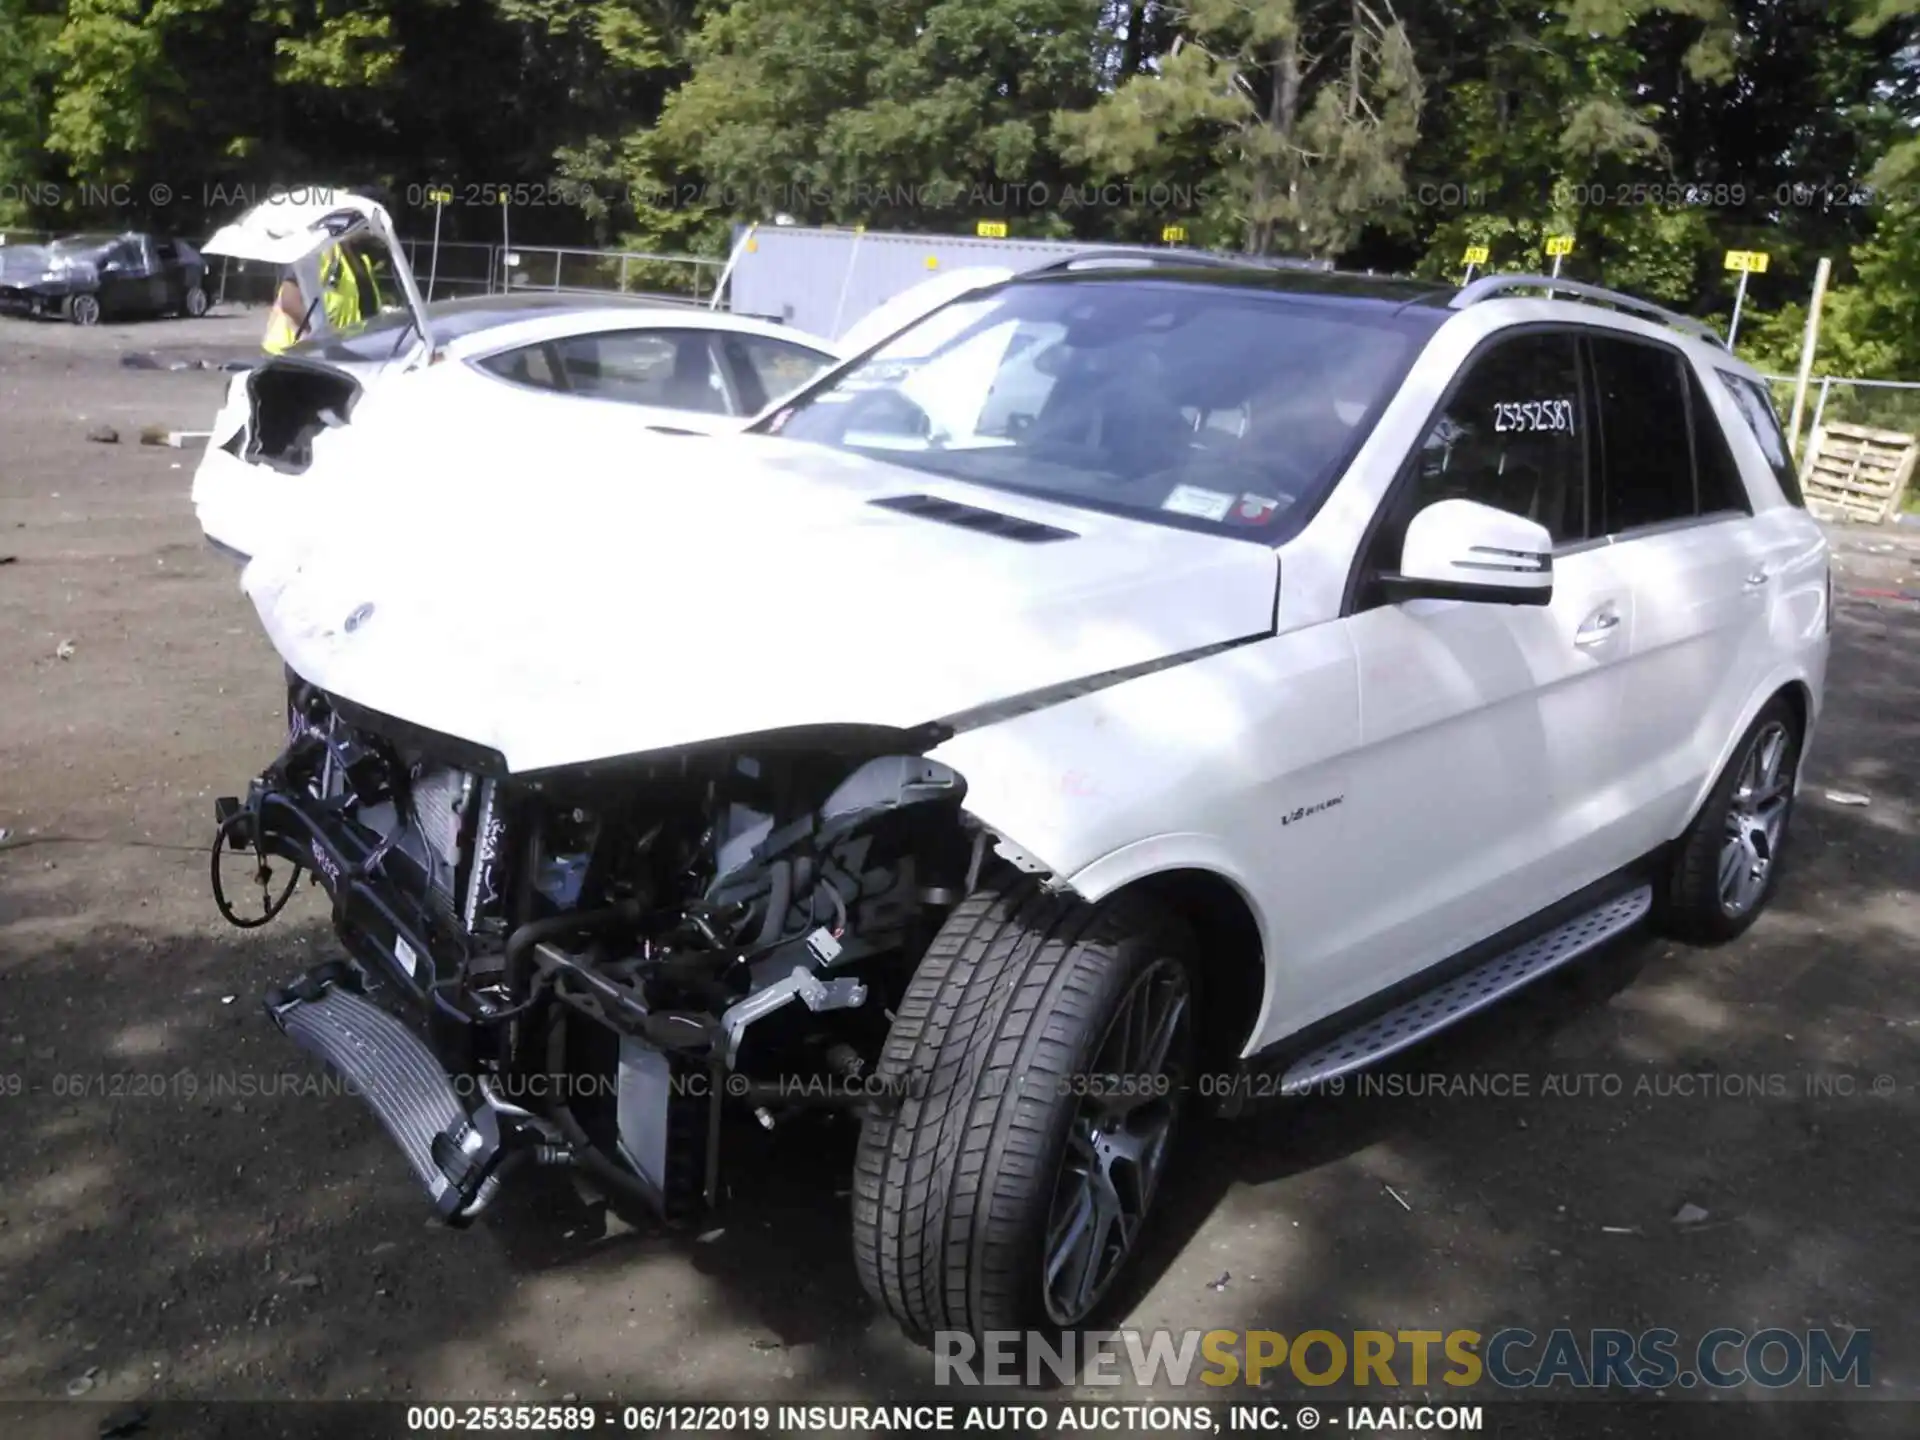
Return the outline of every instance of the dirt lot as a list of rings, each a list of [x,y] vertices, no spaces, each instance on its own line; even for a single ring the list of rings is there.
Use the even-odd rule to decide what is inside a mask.
[[[209,1400],[315,1397],[861,1400],[924,1390],[932,1368],[861,1296],[845,1241],[847,1136],[800,1128],[732,1172],[736,1198],[698,1239],[611,1219],[548,1173],[519,1188],[472,1234],[436,1229],[401,1160],[354,1100],[301,1094],[317,1074],[258,1013],[257,996],[330,948],[319,904],[304,895],[277,927],[247,935],[221,926],[205,894],[210,807],[276,751],[279,673],[227,562],[203,546],[186,498],[194,453],[134,444],[143,424],[198,428],[213,414],[225,376],[123,368],[128,349],[192,358],[246,355],[259,325],[245,317],[96,329],[0,323],[0,827],[0,1196],[0,1399]],[[1856,591],[1920,589],[1920,530],[1847,534],[1829,713],[1816,743],[1789,872],[1774,908],[1743,942],[1710,954],[1639,942],[1421,1050],[1395,1071],[1411,1094],[1325,1101],[1196,1134],[1156,1265],[1125,1320],[1136,1327],[1375,1330],[1667,1326],[1690,1338],[1716,1326],[1872,1329],[1874,1395],[1920,1401],[1915,1295],[1920,1295],[1920,901],[1920,605]],[[1778,1405],[1739,1433],[1811,1434],[1801,1407]],[[1649,1433],[1599,1413],[1558,1433]],[[1865,1404],[1825,1421],[1831,1434],[1867,1433]],[[1506,1093],[1450,1096],[1432,1076]],[[100,423],[118,427],[120,444],[88,442]],[[1691,1227],[1672,1219],[1684,1203],[1708,1212]]]

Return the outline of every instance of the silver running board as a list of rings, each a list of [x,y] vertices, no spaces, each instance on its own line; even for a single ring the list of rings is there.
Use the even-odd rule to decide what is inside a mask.
[[[1416,997],[1301,1057],[1283,1074],[1281,1093],[1295,1095],[1367,1067],[1424,1040],[1465,1017],[1495,1003],[1543,975],[1575,959],[1629,929],[1647,915],[1652,905],[1652,887],[1644,884]]]

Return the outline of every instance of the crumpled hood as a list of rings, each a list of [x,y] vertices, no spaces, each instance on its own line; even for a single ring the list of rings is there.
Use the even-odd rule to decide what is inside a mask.
[[[97,264],[94,259],[71,252],[56,252],[52,247],[43,245],[0,245],[0,281],[13,284],[29,284],[40,280],[55,270],[58,262],[60,277],[80,283],[90,283],[97,278]]]
[[[48,269],[51,263],[51,253],[45,245],[0,245],[0,278],[37,277]]]
[[[655,438],[634,443],[611,475],[606,445],[549,436],[497,438],[473,482],[412,487],[432,497],[354,505],[299,546],[257,555],[242,578],[281,657],[306,680],[372,710],[497,750],[517,773],[792,727],[843,724],[908,728],[1029,692],[1271,631],[1278,577],[1276,554],[1263,546],[1038,502],[838,451],[761,437]],[[1072,531],[1074,537],[1034,543],[875,506],[875,498],[926,494]],[[369,490],[401,497],[407,476]]]

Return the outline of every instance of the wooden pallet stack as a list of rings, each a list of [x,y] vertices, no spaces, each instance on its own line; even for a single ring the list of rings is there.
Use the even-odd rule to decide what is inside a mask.
[[[1826,423],[1814,430],[1801,473],[1802,488],[1809,510],[1820,519],[1881,524],[1897,513],[1920,456],[1920,440],[1909,434],[1842,423]]]

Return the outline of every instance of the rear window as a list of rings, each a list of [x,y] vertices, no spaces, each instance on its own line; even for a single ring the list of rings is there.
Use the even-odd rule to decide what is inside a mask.
[[[942,477],[1165,524],[1275,543],[1298,531],[1342,472],[1445,313],[1375,301],[1321,297],[1252,287],[1105,278],[1017,283],[951,302],[763,423],[785,437],[861,452]]]
[[[1735,401],[1767,460],[1785,496],[1791,504],[1804,508],[1804,502],[1795,465],[1769,393],[1763,385],[1747,377],[1723,370],[1716,370],[1717,375]]]

